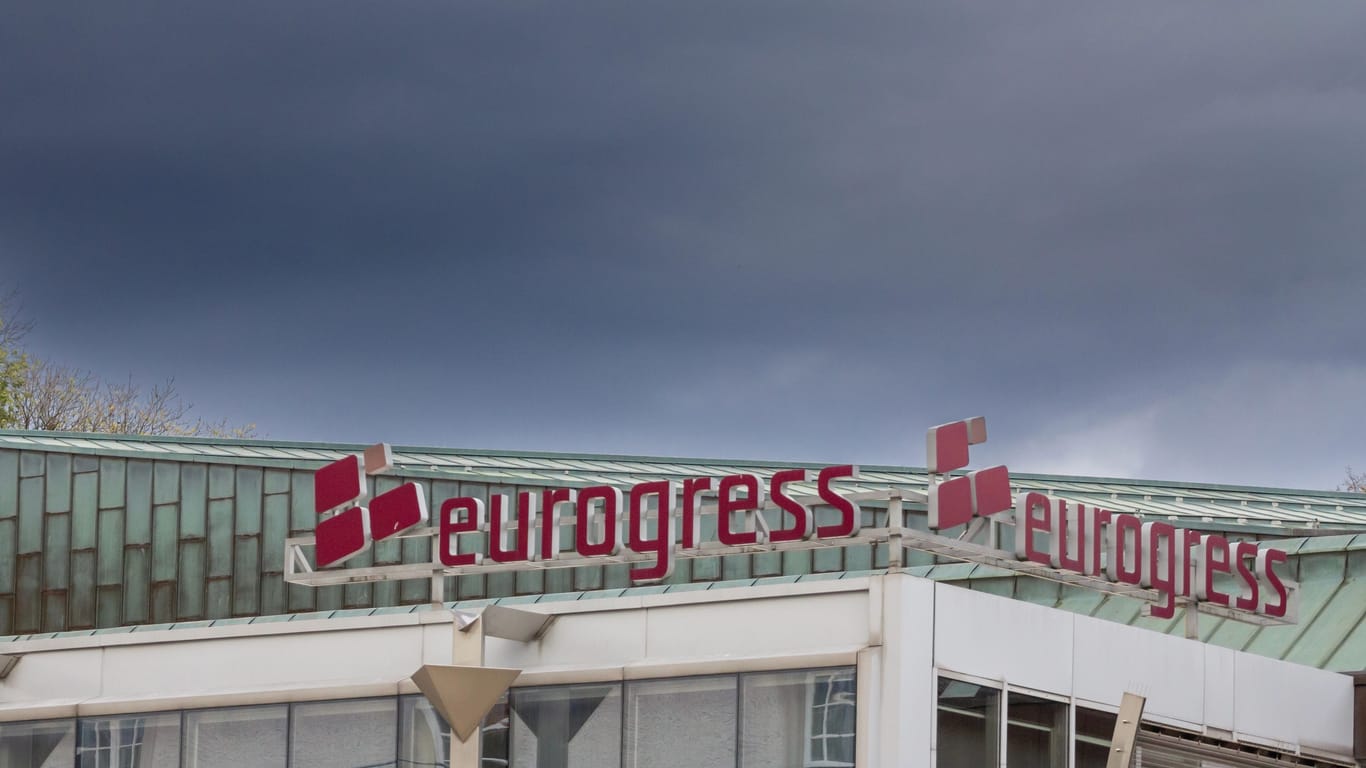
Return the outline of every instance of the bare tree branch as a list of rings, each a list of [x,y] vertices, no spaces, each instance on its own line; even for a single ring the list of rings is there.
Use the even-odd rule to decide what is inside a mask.
[[[90,373],[41,361],[30,365],[25,373],[25,379],[16,399],[15,407],[17,426],[24,429],[56,431],[95,431],[82,428],[91,425],[89,414],[94,406],[92,398],[99,386]]]
[[[255,437],[255,425],[232,427],[225,421],[207,423],[200,419],[189,420],[191,405],[183,401],[171,379],[146,391],[130,377],[123,383],[104,382],[91,372],[47,361],[32,360],[22,352],[22,341],[32,327],[32,322],[25,319],[17,292],[0,293],[0,428],[16,427],[33,430],[153,435],[232,437]]]
[[[17,292],[12,289],[0,295],[0,350],[5,350],[13,354],[18,354],[22,347],[22,341],[31,329],[33,324],[31,320],[25,319],[22,304],[19,300]]]
[[[22,387],[28,361],[21,348],[22,339],[29,331],[31,324],[23,319],[20,304],[12,291],[0,297],[0,427],[12,426],[15,422],[15,400]]]
[[[1346,468],[1346,477],[1343,483],[1339,485],[1339,490],[1362,493],[1366,493],[1366,471],[1356,472],[1355,473],[1350,466]]]
[[[149,435],[251,437],[256,435],[255,426],[229,427],[226,422],[212,423],[189,419],[190,405],[184,402],[175,387],[173,378],[146,391],[131,379],[119,384],[102,382],[90,372],[39,360],[28,367],[23,385],[16,395],[16,422],[21,429]]]

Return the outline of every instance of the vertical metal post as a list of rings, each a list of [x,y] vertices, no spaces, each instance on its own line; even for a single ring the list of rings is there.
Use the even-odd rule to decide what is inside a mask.
[[[1053,766],[1068,766],[1074,738],[1069,729],[1071,705],[1054,705],[1050,737],[1050,761]]]
[[[452,625],[452,665],[483,667],[485,658],[485,622],[480,618],[476,618],[472,626],[462,625],[461,615],[457,614],[456,618]],[[449,763],[450,768],[482,768],[482,726],[478,726],[466,740],[462,741],[456,733],[451,733]]]
[[[901,532],[904,525],[904,516],[903,501],[898,492],[889,497],[888,506],[888,571],[894,573],[900,571],[904,562],[904,549]]]
[[[443,607],[445,600],[445,585],[444,576],[439,572],[435,572],[431,578],[430,599],[433,608]]]

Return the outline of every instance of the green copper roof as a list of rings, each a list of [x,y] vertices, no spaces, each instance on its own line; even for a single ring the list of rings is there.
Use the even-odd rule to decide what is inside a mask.
[[[313,530],[312,470],[365,446],[187,438],[159,438],[0,431],[0,635],[106,630],[123,626],[280,620],[277,616],[332,614],[342,611],[405,610],[430,598],[426,581],[372,583],[311,589],[282,581],[284,538]],[[1148,516],[1178,519],[1183,525],[1265,537],[1362,531],[1363,535],[1316,536],[1287,542],[1302,590],[1301,622],[1293,627],[1258,628],[1202,617],[1202,631],[1211,642],[1333,669],[1366,668],[1366,586],[1366,495],[1325,492],[1039,475],[1012,475],[1014,485]],[[630,483],[646,479],[710,476],[816,464],[482,451],[400,447],[393,475],[375,478],[376,493],[410,478],[422,478],[432,499],[511,492],[524,487]],[[886,549],[853,543],[844,548],[681,560],[669,584],[645,589],[716,588],[773,579],[832,578],[886,568]],[[1139,618],[1138,602],[965,564],[935,565],[929,555],[910,554],[910,572],[1179,635],[1183,624]],[[543,571],[448,577],[445,594],[460,601],[574,599],[631,589],[624,564]],[[429,539],[378,542],[355,566],[430,559]],[[916,468],[863,466],[860,485],[924,486],[925,472]],[[870,525],[886,512],[869,508]]]
[[[1173,482],[1012,473],[1015,489],[1041,490],[1084,502],[1147,515],[1190,520],[1225,521],[1234,524],[1262,523],[1290,528],[1366,530],[1366,494]],[[643,480],[695,476],[718,476],[745,471],[816,465],[808,463],[449,449],[399,446],[395,448],[395,462],[403,476],[518,485],[554,485],[629,484]],[[324,463],[364,449],[365,445],[195,438],[140,437],[0,430],[0,449],[44,451],[134,459],[219,463],[266,468],[311,470]],[[861,481],[865,486],[897,485],[924,489],[927,475],[922,468],[863,465]]]

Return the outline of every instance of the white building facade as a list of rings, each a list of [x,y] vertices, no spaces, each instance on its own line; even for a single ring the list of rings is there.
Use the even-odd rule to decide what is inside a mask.
[[[808,580],[782,577],[736,588],[647,588],[501,606],[553,617],[533,639],[486,639],[483,664],[521,672],[483,723],[483,765],[657,768],[702,766],[845,767],[1105,766],[1120,699],[1128,691],[1146,698],[1136,764],[1150,766],[1354,765],[1352,677],[893,572],[880,575]],[[355,611],[335,617],[281,616],[13,641],[4,652],[18,660],[0,683],[0,768],[75,766],[282,766],[448,766],[452,737],[411,678],[424,665],[451,665],[461,621],[448,605]]]

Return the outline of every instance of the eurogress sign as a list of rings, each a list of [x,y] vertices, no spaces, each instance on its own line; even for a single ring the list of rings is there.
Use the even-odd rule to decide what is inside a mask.
[[[643,584],[667,580],[679,558],[849,545],[852,539],[889,544],[889,566],[900,566],[904,548],[917,549],[952,559],[986,563],[1035,576],[1144,599],[1152,616],[1171,618],[1180,604],[1195,605],[1199,611],[1262,624],[1295,621],[1296,585],[1287,578],[1285,551],[1027,490],[1013,494],[1006,466],[967,471],[970,447],[986,440],[985,421],[979,417],[934,427],[926,433],[928,490],[868,486],[853,465],[779,469],[766,476],[747,472],[718,477],[646,480],[629,486],[551,487],[509,495],[464,496],[435,500],[435,521],[428,510],[428,495],[420,482],[411,481],[367,499],[367,478],[393,470],[393,451],[384,443],[321,467],[314,475],[315,506],[319,517],[314,536],[287,540],[286,580],[312,585],[430,577],[435,591],[445,575],[611,563],[627,563],[631,582]],[[432,561],[351,568],[342,566],[380,540],[417,536],[432,538]],[[1014,526],[1014,550],[1000,550],[977,541],[990,526]],[[907,525],[906,517],[923,507],[929,531]],[[865,505],[888,513],[865,515]]]

